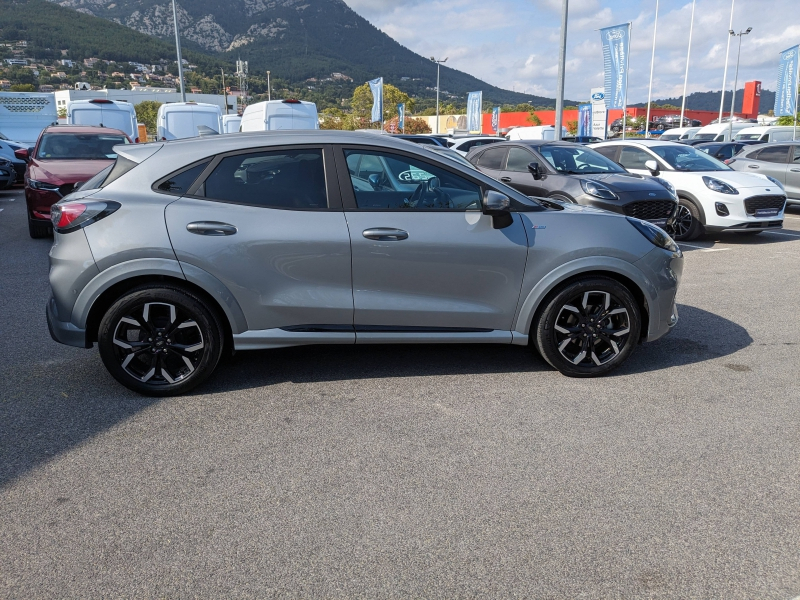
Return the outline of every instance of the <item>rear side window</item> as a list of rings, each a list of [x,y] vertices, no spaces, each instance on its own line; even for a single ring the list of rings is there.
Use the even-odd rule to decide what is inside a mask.
[[[171,193],[180,194],[186,194],[193,184],[209,163],[210,159],[172,175],[158,185],[158,190]]]
[[[594,148],[592,149],[601,154],[607,158],[613,161],[615,159],[617,148],[612,146],[607,146],[605,147]]]
[[[273,208],[290,209],[327,209],[327,198],[322,149],[300,149],[240,154],[224,157],[204,182],[203,189],[197,194],[213,200]]]
[[[509,150],[506,171],[523,172],[527,172],[530,163],[535,161],[535,157],[529,152],[521,148],[514,147]]]
[[[781,146],[767,147],[762,150],[755,156],[750,158],[762,161],[774,163],[788,163],[788,154],[789,146],[783,145]]]
[[[478,160],[478,165],[487,169],[500,170],[502,169],[505,158],[507,152],[507,148],[492,148],[487,150],[481,154]]]

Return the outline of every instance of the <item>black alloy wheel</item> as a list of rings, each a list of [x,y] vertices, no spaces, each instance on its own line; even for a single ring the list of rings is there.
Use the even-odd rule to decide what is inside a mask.
[[[641,329],[641,314],[637,303],[627,288],[615,280],[602,277],[591,277],[571,283],[553,295],[539,315],[532,334],[535,345],[545,360],[564,375],[575,377],[591,377],[605,374],[622,364],[631,353],[638,342]]]
[[[691,201],[681,198],[678,205],[675,217],[669,232],[676,241],[687,241],[695,239],[703,233],[703,227],[700,221],[700,216],[698,208]]]
[[[201,300],[186,290],[165,286],[149,287],[135,289],[118,300],[106,313],[99,327],[98,344],[102,360],[112,376],[128,388],[145,395],[156,396],[178,395],[195,387],[211,375],[221,356],[223,335],[217,318]]]

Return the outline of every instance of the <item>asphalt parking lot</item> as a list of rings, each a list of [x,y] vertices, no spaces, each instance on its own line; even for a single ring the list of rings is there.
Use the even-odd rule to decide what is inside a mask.
[[[49,241],[28,238],[21,191],[0,193],[0,596],[8,598],[61,597],[290,597],[793,598],[800,596],[800,268],[800,209],[788,213],[784,230],[751,237],[723,236],[682,245],[687,259],[678,299],[681,322],[667,338],[639,347],[625,367],[600,380],[572,380],[559,375],[524,348],[500,346],[315,347],[236,354],[207,384],[188,396],[157,400],[137,396],[118,385],[106,372],[96,351],[64,347],[50,340],[45,321]]]

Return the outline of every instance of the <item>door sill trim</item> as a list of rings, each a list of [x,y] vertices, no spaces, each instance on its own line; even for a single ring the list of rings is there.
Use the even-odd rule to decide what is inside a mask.
[[[233,336],[235,350],[248,350],[271,349],[306,345],[327,344],[391,344],[486,343],[509,344],[513,343],[512,331],[489,330],[481,331],[427,331],[423,330],[401,331],[371,331],[339,330],[309,330],[310,326],[302,326],[300,332],[293,327],[247,331]],[[348,326],[315,326],[319,328],[348,328]]]

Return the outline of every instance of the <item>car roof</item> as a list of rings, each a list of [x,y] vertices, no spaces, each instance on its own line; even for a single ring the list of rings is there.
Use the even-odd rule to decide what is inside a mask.
[[[46,127],[43,131],[43,133],[62,133],[103,134],[105,133],[118,134],[126,136],[125,132],[118,129],[89,125],[63,125],[59,124]]]
[[[669,140],[662,140],[638,138],[629,138],[624,140],[620,138],[621,139],[605,140],[594,145],[606,145],[613,144],[617,145],[625,143],[626,144],[632,144],[645,147],[666,146],[684,146],[687,144],[683,144]]]

